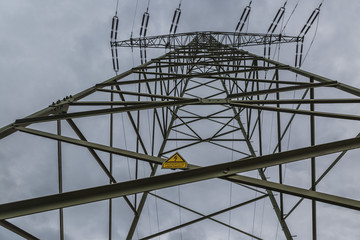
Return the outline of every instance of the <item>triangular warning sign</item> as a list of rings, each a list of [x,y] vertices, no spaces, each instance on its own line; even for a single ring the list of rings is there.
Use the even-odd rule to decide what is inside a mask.
[[[181,155],[177,152],[169,158],[164,162],[163,161],[162,168],[165,169],[186,169],[187,167],[187,163]]]

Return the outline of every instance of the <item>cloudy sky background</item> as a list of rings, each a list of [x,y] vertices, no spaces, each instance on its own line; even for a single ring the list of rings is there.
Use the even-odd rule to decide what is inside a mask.
[[[43,108],[57,100],[80,91],[113,76],[109,43],[109,38],[111,19],[115,11],[116,1],[81,0],[77,1],[22,1],[0,1],[0,123],[1,127]],[[342,1],[326,0],[321,9],[319,26],[314,44],[303,66],[304,69],[356,87],[360,87],[360,46],[357,39],[360,35],[359,22],[360,3],[356,0]],[[49,184],[43,182],[41,176],[56,175],[56,169],[48,167],[57,162],[38,164],[35,170],[27,166],[28,171],[33,170],[33,174],[20,171],[28,160],[26,155],[16,154],[8,148],[16,142],[15,138],[9,138],[0,144],[0,160],[6,162],[0,171],[0,180],[1,192],[7,192],[1,199],[2,203],[14,200],[53,193],[54,189],[47,189],[51,185],[56,187],[56,182]],[[183,0],[181,17],[178,32],[184,32],[204,30],[233,31],[242,12],[249,1]],[[101,239],[104,233],[93,228],[106,229],[106,216],[102,216],[104,220],[102,226],[89,220],[93,213],[87,215],[81,207],[76,207],[72,215],[83,215],[79,218],[71,218],[66,224],[69,239],[78,239],[86,236],[90,239]],[[148,36],[168,33],[173,12],[179,1],[150,0],[150,19]],[[285,1],[253,0],[248,32],[265,32],[278,9]],[[359,214],[340,208],[334,208],[332,216],[340,217],[336,221],[348,222],[346,231],[335,228],[331,236],[323,235],[323,239],[338,239],[339,234],[347,234],[347,239],[359,239]],[[56,212],[50,212],[37,215],[18,222],[44,238],[57,239],[56,221],[49,221],[45,228],[41,223],[46,219],[56,218]],[[295,13],[290,21],[285,33],[289,35],[297,35],[311,13],[321,1],[301,0]],[[128,39],[132,30],[136,1],[120,0],[118,13],[119,19],[119,39]],[[134,50],[134,61],[130,49],[120,49],[120,72],[127,70],[134,65],[138,65],[138,51]],[[148,0],[139,0],[134,26],[134,36],[138,36],[141,17],[146,8]],[[295,45],[281,52],[280,60],[290,64],[294,63]],[[4,188],[10,186],[17,187],[25,184],[29,185],[27,190],[22,189],[22,194],[8,192]],[[42,147],[50,149],[43,154],[50,157],[55,146],[44,140],[39,140]],[[15,235],[4,229],[0,229],[0,239],[17,239]],[[289,0],[285,17],[287,19],[298,0]],[[91,185],[85,175],[76,187],[86,187]],[[106,211],[106,205],[93,204],[99,213]],[[314,33],[314,25],[305,45],[306,51]],[[36,147],[28,145],[28,153],[36,154]],[[38,223],[36,227],[30,227],[33,222]],[[77,171],[65,173],[71,176]],[[344,195],[352,196],[347,190]],[[31,185],[25,181],[32,179]],[[280,233],[277,239],[283,239]],[[272,234],[271,238],[264,239],[276,239]],[[87,235],[90,230],[94,233]],[[25,136],[30,141],[31,137]],[[188,239],[193,239],[189,234]]]
[[[2,115],[0,121],[1,127],[44,107],[50,103],[113,76],[109,46],[109,35],[111,20],[115,10],[116,1],[1,1],[1,56],[0,61],[1,87],[0,91]],[[356,27],[358,22],[357,12],[360,8],[360,4],[356,1],[339,2],[335,1],[325,1],[320,14],[320,25],[315,42],[302,68],[339,81],[356,86],[360,85],[357,79],[359,49],[357,39],[360,30]],[[188,1],[184,0],[182,6],[182,15],[178,32],[206,30],[233,31],[244,7],[249,3],[245,1]],[[173,12],[179,1],[169,1],[151,0],[148,36],[167,33],[170,25]],[[271,1],[253,0],[248,32],[265,32],[283,1]],[[297,35],[311,13],[318,5],[320,1],[300,1],[298,8],[289,23],[285,33],[289,35]],[[132,28],[136,1],[119,1],[119,39],[128,39]],[[146,10],[147,1],[139,0],[137,15],[135,19],[134,36],[138,35],[142,13]],[[124,57],[120,59],[120,68],[123,72],[132,66],[130,49],[125,49],[120,51]],[[297,1],[288,1],[286,17],[288,17]],[[313,30],[308,35],[307,45],[311,41]],[[293,56],[287,63],[294,64]],[[292,56],[295,51],[294,46],[290,54]]]

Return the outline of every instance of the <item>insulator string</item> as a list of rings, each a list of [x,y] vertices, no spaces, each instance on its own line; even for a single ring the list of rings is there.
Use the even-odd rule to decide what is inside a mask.
[[[298,36],[299,39],[301,39],[301,44],[300,49],[298,43],[296,49],[295,63],[295,67],[296,67],[300,68],[305,60],[312,46],[316,36],[318,28],[319,21],[320,9],[324,1],[325,0],[322,0],[322,1],[319,5],[312,13],[308,19],[306,23],[301,30],[299,35]],[[309,31],[316,20],[317,20],[315,32],[309,47],[305,56],[303,61],[303,55],[304,41],[305,37]]]
[[[239,21],[235,29],[235,32],[240,32],[238,33],[242,32],[243,29],[249,17],[249,15],[251,11],[251,6],[252,0],[251,0],[248,5],[248,6],[245,7],[243,11]]]

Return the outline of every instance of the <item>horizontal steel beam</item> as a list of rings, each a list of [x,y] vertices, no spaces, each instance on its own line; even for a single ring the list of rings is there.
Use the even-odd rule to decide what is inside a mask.
[[[290,71],[305,77],[312,78],[316,81],[321,82],[333,82],[333,80],[301,69],[287,65],[277,61],[265,58],[261,56],[239,49],[234,48],[232,49],[236,51],[240,54],[244,54],[252,57],[261,59],[261,60],[280,67],[285,68]],[[356,96],[360,96],[360,89],[342,83],[338,83],[336,87],[337,88],[341,90]]]
[[[102,186],[70,192],[4,204],[0,205],[0,219],[4,219],[51,210],[113,198],[175,186],[215,178],[233,177],[237,173],[281,164],[288,163],[343,151],[360,147],[360,138],[352,138],[350,139],[324,144],[258,157],[244,159],[232,162],[219,164],[205,167],[189,166],[194,169],[174,173],[156,176],[125,182]],[[145,160],[154,159],[152,162],[156,162],[163,161],[163,159],[123,150],[117,149],[116,151],[112,148],[104,146],[102,148],[107,148],[109,152],[127,154],[124,156],[135,157]],[[353,209],[360,210],[360,202],[353,200],[346,200],[346,207]],[[40,132],[36,130],[27,131],[28,129],[19,128],[19,130],[31,132],[31,131]],[[98,146],[98,150],[100,145],[91,143],[94,147]],[[340,202],[346,199],[338,198]],[[58,140],[67,140],[62,137]]]
[[[231,70],[208,73],[204,73],[186,74],[169,73],[161,72],[152,72],[148,71],[146,72],[138,71],[134,71],[134,73],[136,73],[150,75],[166,76],[182,78],[200,78],[218,76],[231,74],[242,73],[258,71],[265,71],[279,69],[279,70],[283,69],[285,70],[288,68],[285,68],[277,66],[270,66],[268,67],[258,67],[250,69],[236,70]],[[211,57],[215,57],[213,56],[208,56]]]
[[[86,117],[113,113],[117,113],[133,111],[150,109],[164,107],[176,106],[180,105],[198,103],[198,99],[187,99],[185,100],[179,100],[171,101],[163,102],[165,101],[159,102],[153,101],[152,103],[133,106],[120,107],[116,108],[111,108],[96,110],[69,113],[53,115],[49,116],[37,117],[19,119],[15,121],[15,125],[20,125],[33,123],[46,122],[51,121],[68,119]]]
[[[319,104],[333,104],[356,103],[360,103],[360,98],[341,98],[337,99],[284,99],[276,100],[272,99],[262,100],[233,100],[229,101],[224,99],[204,99],[208,101],[209,104],[217,104],[215,103],[222,104],[232,103],[255,104],[312,104],[310,103]],[[120,106],[135,105],[150,104],[155,102],[153,101],[83,101],[79,102],[73,102],[69,105],[76,106],[108,106],[115,105]],[[156,103],[164,103],[169,101],[156,101]],[[200,102],[205,103],[207,102],[201,99],[199,99]]]
[[[230,178],[235,182],[236,182],[266,189],[295,196],[302,197],[307,199],[319,201],[325,203],[360,211],[360,201],[328,194],[305,189],[283,184],[267,181],[241,175],[237,175]]]
[[[99,86],[106,86],[109,84],[116,82],[120,79],[124,78],[133,73],[133,69],[130,69],[130,70],[106,80],[103,82],[99,84],[84,90],[72,96],[71,101],[65,100],[67,101],[61,100],[60,101],[60,102],[67,103],[71,103],[72,101],[76,101],[81,99],[93,93],[97,90]],[[47,116],[54,113],[55,111],[55,107],[51,106],[45,108],[26,117],[27,118],[34,118]],[[1,139],[16,132],[16,130],[14,127],[14,123],[8,125],[1,128],[0,129],[0,139]],[[167,55],[171,54],[171,52],[163,55],[157,58],[143,64],[137,67],[145,67],[154,63],[160,60],[166,56]],[[23,126],[26,126],[32,123],[30,122],[27,124],[23,124]]]
[[[149,104],[154,102],[152,101],[79,101],[77,102],[73,102],[69,104],[72,106],[117,106],[115,105],[122,106],[134,105]],[[159,103],[163,102],[165,101],[156,101]]]
[[[228,80],[236,81],[253,82],[272,83],[274,84],[275,83],[293,85],[306,85],[310,83],[306,82],[298,82],[294,81],[276,80],[267,79],[251,78],[245,78],[222,76],[212,76],[211,78],[215,79]]]
[[[114,90],[104,89],[98,89],[97,91],[107,92],[112,93],[116,93],[125,95],[140,96],[155,98],[169,99],[176,100],[184,100],[189,98],[178,97],[170,96],[169,96],[153,94],[137,92],[123,91]]]
[[[269,111],[281,112],[288,113],[292,113],[296,114],[313,116],[324,117],[341,119],[350,120],[354,120],[358,121],[360,120],[360,116],[358,115],[343,114],[337,113],[322,112],[316,111],[301,110],[297,109],[287,108],[282,108],[266,106],[256,105],[252,104],[234,103],[230,103],[230,105],[246,108],[255,109],[259,109]]]
[[[313,104],[334,104],[355,103],[360,103],[360,98],[341,98],[337,99],[285,99],[275,100],[271,99],[267,100],[242,100],[236,101],[238,100],[233,100],[232,103],[256,104]]]
[[[314,83],[308,84],[303,84],[305,85],[286,87],[280,88],[276,88],[263,90],[246,92],[233,94],[229,94],[227,98],[239,98],[243,97],[252,96],[263,95],[273,93],[277,93],[289,91],[301,90],[310,88],[325,87],[333,87],[337,85],[338,83],[334,81],[332,82],[319,83],[313,84]],[[275,83],[276,83],[276,81],[272,82]]]
[[[72,144],[90,149],[103,151],[105,152],[123,156],[131,158],[136,159],[142,160],[150,163],[161,164],[165,159],[140,153],[130,151],[122,149],[94,143],[86,141],[58,135],[37,130],[26,128],[21,127],[17,127],[16,129],[22,132],[28,133],[30,134],[47,138]]]
[[[254,46],[258,45],[286,43],[298,42],[302,40],[302,37],[273,34],[244,33],[229,32],[201,31],[203,32],[193,32],[162,35],[139,38],[133,38],[121,41],[111,42],[111,46],[116,47],[136,47],[159,48],[178,48],[196,44],[208,44],[212,41],[215,43],[220,43],[223,45],[235,47]]]

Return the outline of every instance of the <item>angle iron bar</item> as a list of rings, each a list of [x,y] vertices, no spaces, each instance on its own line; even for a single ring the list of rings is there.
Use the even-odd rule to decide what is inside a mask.
[[[170,110],[172,113],[172,117],[173,115],[174,120],[177,119],[178,119],[192,132],[199,138],[197,139],[201,139],[200,135],[198,135],[194,129],[189,126],[189,124],[188,124],[176,113],[171,110]]]
[[[316,156],[326,155],[346,150],[354,149],[360,147],[360,138],[352,138],[345,140],[324,144],[278,153],[271,155],[257,157],[226,163],[219,164],[206,167],[202,167],[190,170],[146,178],[103,186],[47,196],[15,202],[0,205],[0,219],[5,219],[40,212],[92,202],[99,201],[107,199],[141,192],[145,192],[168,187],[220,177],[226,177],[237,173],[275,165],[303,160]],[[360,201],[359,201],[323,194],[320,196],[330,196],[330,201],[326,198],[320,198],[318,194],[316,200],[338,205],[356,210],[360,210]],[[22,128],[18,128],[18,130],[35,134],[47,135],[53,138],[62,140],[69,139],[64,137],[61,138],[55,134],[43,133],[39,131]],[[159,158],[136,153],[146,159],[156,159],[157,163]],[[115,149],[104,146],[102,148],[107,149],[116,154]],[[84,142],[80,140],[71,140],[74,142]],[[94,148],[100,144],[92,144]],[[130,151],[121,150],[122,153]]]
[[[134,217],[127,235],[127,239],[132,239],[134,233],[141,215],[144,206],[147,199],[148,193],[149,192],[144,192],[140,200],[139,206],[137,210],[138,214],[134,216]],[[167,125],[164,124],[164,133],[164,137],[157,156],[159,157],[162,156],[171,130],[176,118],[172,117],[168,126]],[[154,176],[156,173],[158,165],[155,165],[150,175],[150,177]],[[176,107],[173,112],[173,113],[177,113],[180,107]],[[184,85],[184,89],[186,89],[188,83],[188,79]],[[182,98],[184,94],[184,90],[180,95]],[[167,129],[165,129],[166,126],[167,126]],[[161,69],[158,70],[161,71]]]
[[[360,201],[342,197],[337,196],[329,194],[310,190],[274,182],[266,181],[246,176],[242,175],[237,175],[232,179],[235,181],[253,186],[271,190],[295,196],[302,197],[308,199],[317,201],[329,204],[343,207],[355,210],[360,212]]]
[[[241,81],[255,82],[270,83],[274,83],[274,80],[263,79],[251,78],[247,78],[229,77],[223,77],[211,76],[213,77],[208,77],[210,78],[226,80]],[[286,81],[279,80],[278,82],[281,84],[302,85],[308,84],[310,83],[304,82]]]
[[[97,91],[107,92],[112,93],[120,93],[124,95],[142,96],[156,98],[168,99],[177,100],[183,100],[187,98],[176,97],[164,95],[153,94],[149,93],[141,93],[137,92],[121,91],[114,90],[102,89],[98,89]],[[141,81],[137,82],[140,83],[141,83]]]
[[[198,99],[189,99],[187,100],[181,100],[158,103],[156,101],[150,104],[137,105],[133,106],[126,107],[112,108],[97,110],[86,111],[55,115],[41,117],[29,118],[19,119],[15,121],[15,125],[20,125],[32,123],[44,122],[67,119],[77,118],[101,115],[112,113],[117,113],[135,111],[140,110],[144,110],[156,108],[161,108],[171,106],[181,105],[194,104],[199,102]]]
[[[296,115],[297,114],[293,113],[290,118],[282,134],[281,138],[282,140],[285,136],[285,135],[290,127],[292,122]],[[304,99],[308,93],[309,91],[309,89],[307,89],[303,94],[302,98],[300,99]],[[296,107],[295,109],[298,110],[300,108],[301,104],[300,102]],[[274,147],[273,153],[275,153],[277,151],[278,145],[276,145],[275,149]],[[259,111],[263,111],[261,110],[259,109]]]
[[[147,150],[140,134],[137,128],[133,117],[131,113],[132,112],[127,111],[128,118],[130,121],[131,125],[133,129],[136,134],[137,138],[138,139],[140,143],[144,153],[147,154]],[[126,101],[124,95],[121,93],[119,93],[119,96],[122,101]],[[120,86],[116,85],[115,88],[119,91],[121,91]],[[111,109],[113,109],[112,107]]]
[[[187,124],[188,124],[199,121],[203,119],[207,119],[207,120],[221,124],[225,124],[224,123],[213,119],[215,115],[220,114],[229,110],[230,109],[225,109],[214,113],[206,116],[205,117],[191,112],[184,109],[181,109],[179,110],[189,114],[193,115],[195,119],[188,121],[187,120]],[[175,127],[179,127],[185,124],[180,123],[180,124],[173,126]],[[187,118],[184,116],[182,116],[182,118]],[[227,118],[229,118],[233,117],[231,116]],[[232,126],[230,126],[234,128],[236,127]]]
[[[74,106],[115,106],[113,105],[124,106],[134,105],[149,104],[155,102],[153,101],[83,101],[79,102],[74,102],[69,104],[69,105]],[[164,101],[155,101],[158,102],[166,102]]]
[[[170,37],[171,46],[175,48],[188,46],[195,43],[199,42],[200,35],[204,39],[205,35],[207,37],[208,41],[211,40],[220,44],[223,45],[235,47],[246,46],[250,46],[268,44],[299,42],[300,41],[299,37],[282,35],[274,35],[270,42],[268,39],[268,35],[264,34],[252,33],[221,32],[208,32],[196,32],[180,33],[169,35],[164,35],[150,36],[142,38],[133,38],[129,40],[125,40],[121,41],[111,42],[111,45],[115,47],[134,47],[141,46],[145,44],[147,48],[155,47],[157,48],[162,47],[167,48],[167,43]],[[243,39],[241,41],[237,40],[239,38]],[[227,44],[227,39],[229,41]]]
[[[226,135],[227,134],[232,133],[236,131],[240,130],[240,128],[233,129],[219,135],[218,134],[226,127],[230,125],[230,123],[241,113],[237,113],[236,115],[229,119],[229,121],[223,124],[223,126],[211,137],[214,138],[215,138]]]
[[[58,141],[57,144],[57,161],[58,168],[57,166],[58,173],[58,193],[62,193],[63,191],[63,179],[62,154],[62,145],[61,141]],[[59,216],[60,240],[64,240],[64,225],[63,210],[61,207],[59,210]],[[58,120],[56,126],[57,124],[57,133],[60,137],[61,135],[62,129],[61,122],[62,121]]]
[[[207,77],[216,76],[220,74],[228,74],[241,73],[250,72],[254,71],[254,69],[247,69],[243,70],[237,70],[229,71],[217,72],[198,74],[184,74],[164,73],[159,74],[161,75],[170,76],[174,77],[193,78]],[[271,70],[282,69],[287,70],[287,68],[285,67],[273,66],[275,67],[259,67],[255,70],[267,70],[265,71]],[[154,72],[146,72],[146,74],[152,75],[156,75],[160,73]],[[133,72],[136,73],[141,73],[143,72],[137,71]],[[336,81],[332,81],[333,84]]]
[[[283,230],[283,232],[287,240],[292,240],[293,238],[288,227],[286,222],[281,214],[281,212],[277,202],[271,190],[268,189],[266,190],[269,196],[269,198],[279,222]],[[255,151],[249,138],[246,133],[246,131],[241,121],[240,116],[236,117],[236,121],[237,121],[244,137],[246,141],[248,148],[251,153],[252,157],[256,157]],[[262,180],[267,181],[267,179],[263,170],[262,169],[264,168],[258,168],[258,172]],[[222,81],[224,89],[228,92],[224,81]],[[235,115],[237,111],[234,106],[232,109],[234,113]],[[274,73],[273,78],[274,79],[275,78],[275,74]]]
[[[206,103],[211,104],[210,102],[205,102],[204,100],[206,99],[207,100],[220,95],[225,94],[226,96],[226,92],[224,89],[224,91],[217,93],[214,94],[206,97],[204,99],[202,102],[202,103]],[[220,102],[215,103],[218,104],[220,104]],[[222,103],[225,104],[227,103]]]
[[[182,208],[188,211],[204,217],[206,216],[208,216],[201,213],[189,208],[172,201],[169,200],[165,198],[158,195],[154,194],[150,192],[149,191],[149,195],[153,196],[154,197],[158,198],[164,201],[174,205],[178,207]],[[253,238],[258,239],[262,239],[239,229],[225,223],[215,219],[211,217],[207,217],[207,219],[208,219],[215,222],[239,232],[243,233]],[[266,194],[262,193],[263,194],[266,196]]]
[[[113,183],[115,183],[117,182],[105,165],[102,160],[98,155],[92,148],[89,147],[87,148],[91,154],[108,177]],[[79,138],[81,140],[86,142],[88,141],[81,131],[72,119],[67,119],[67,121],[70,126]]]
[[[347,150],[343,151],[339,154],[339,155],[331,164],[322,174],[317,180],[316,179],[315,185],[318,185],[322,180],[330,171],[343,157],[347,152]],[[286,215],[285,218],[287,218],[299,205],[304,199],[303,196],[289,211]],[[355,137],[360,137],[360,132],[359,134]],[[310,188],[307,190],[311,190],[311,186]]]
[[[217,90],[221,91],[223,90],[212,86],[209,86],[209,84],[210,84],[217,81],[216,79],[214,80],[208,81],[210,82],[201,83],[196,81],[192,79],[190,81],[195,83],[199,85],[190,88],[185,91],[188,91],[198,88],[202,86],[204,86]]]
[[[247,141],[244,139],[213,139],[210,141],[214,142],[221,141],[219,142],[230,141]],[[190,138],[192,139],[188,138],[190,139],[182,138],[169,138],[168,141],[194,141],[197,139]]]
[[[260,58],[264,61],[268,62],[277,66],[285,68],[293,72],[302,76],[309,77],[307,78],[313,77],[314,80],[320,82],[334,82],[334,81],[330,79],[304,70],[281,63],[277,61],[265,58],[260,56],[240,49],[235,49],[234,47],[234,51],[238,51],[240,53],[248,55],[254,57]],[[351,86],[346,84],[340,83],[338,83],[336,87],[337,88],[341,90],[356,96],[360,96],[360,89]]]
[[[179,225],[162,231],[158,233],[139,239],[141,240],[145,240],[153,238],[178,229],[204,220],[209,219],[215,216],[235,209],[246,205],[251,203],[262,199],[265,197],[267,197],[267,195],[262,195],[262,196],[237,204],[219,211],[206,215],[204,215],[201,217]],[[240,232],[247,235],[253,237],[251,238],[261,239],[259,238],[249,234],[246,232],[240,230]]]
[[[190,137],[194,140],[198,140],[198,137],[192,135],[176,129],[175,128],[173,125],[172,131],[178,132],[179,133]],[[168,140],[170,140],[169,138]]]
[[[71,98],[71,101],[77,101],[88,96],[96,91],[99,87],[98,85],[95,85],[76,94]],[[54,108],[52,107],[47,107],[26,117],[24,118],[31,118],[42,117],[47,116],[54,113]],[[0,139],[12,134],[13,133],[17,131],[14,127],[14,123],[8,125],[1,128],[0,129]],[[102,84],[106,85],[107,84],[118,80],[124,78],[129,75],[132,74],[133,70],[131,69],[123,73],[113,77],[101,83]],[[146,66],[151,64],[155,62],[158,59],[160,59],[167,55],[165,54],[161,56],[142,65],[142,66]],[[23,126],[27,126],[29,125],[25,125]]]
[[[262,106],[250,104],[234,103],[230,103],[230,105],[246,108],[260,109],[268,111],[282,112],[289,113],[293,113],[302,115],[306,115],[322,117],[335,118],[349,120],[354,120],[358,121],[360,120],[360,116],[356,115],[342,114],[335,113],[321,112],[316,111],[300,110],[293,109],[287,108],[281,108],[265,106]]]
[[[309,88],[328,87],[332,87],[337,86],[338,83],[334,81],[334,82],[319,83],[313,84],[315,83],[306,84],[298,86],[296,86],[286,87],[262,90],[251,92],[245,92],[237,94],[231,94],[227,97],[230,98],[237,98],[250,96],[261,95],[266,94],[283,92],[290,91],[301,90]]]
[[[319,104],[334,104],[355,103],[360,103],[360,98],[345,98],[341,99],[290,99],[270,100],[242,100],[236,101],[238,100],[233,100],[232,103],[256,104],[312,104],[310,103]]]
[[[151,82],[160,82],[164,80],[180,79],[183,80],[183,78],[175,77],[164,77],[160,78],[147,78],[147,80],[144,79],[140,80],[124,80],[120,82],[116,82],[104,83],[96,84],[97,87],[113,86],[117,86],[126,85],[142,83]]]
[[[236,152],[240,154],[245,155],[247,157],[251,157],[251,155],[249,153],[243,152],[239,150],[232,148],[231,148],[227,146],[222,145],[218,143],[217,144],[215,139],[215,141],[211,140],[206,141],[209,142],[209,143],[217,146],[220,147],[224,148],[231,151]],[[244,141],[246,141],[245,139]]]
[[[174,148],[168,150],[163,152],[164,155],[174,152],[178,151],[182,149],[190,147],[196,145],[200,143],[207,142],[207,139],[201,139],[197,141],[196,141],[192,143],[191,143],[181,146]]]
[[[28,240],[38,240],[40,239],[36,237],[26,231],[11,223],[5,220],[0,220],[0,226],[1,226],[11,231],[19,236],[20,236]]]
[[[101,159],[98,155],[91,147],[86,147],[94,158],[105,173],[109,178],[111,182],[115,183],[117,182],[110,171],[107,168]],[[72,119],[67,119],[67,121],[70,126],[76,134],[80,139],[81,140],[87,142],[87,141],[86,137],[85,137]],[[127,196],[125,196],[124,199],[134,213],[136,214],[136,210],[134,207],[131,203]]]
[[[209,59],[202,61],[197,62],[196,66],[224,66],[228,67],[247,68],[254,68],[253,66],[249,65],[239,65],[241,64],[235,65],[229,64],[229,63],[233,61],[235,57],[231,57],[231,61],[227,55],[225,59],[214,60],[210,61]],[[194,65],[194,63],[184,62],[171,62],[168,61],[164,62],[159,62],[157,63],[161,63],[160,67],[163,68],[178,66],[190,66]],[[185,58],[189,58],[185,54],[184,57],[177,55],[175,58],[171,57],[172,58],[168,58],[168,60],[177,60]],[[158,67],[159,66],[147,66],[146,69],[153,69]],[[133,70],[142,70],[143,68],[134,67]],[[213,56],[207,55],[208,58],[213,57],[215,56]],[[242,56],[240,59],[243,60]],[[252,59],[246,59],[249,60],[254,60]],[[230,62],[226,64],[225,65],[226,62]],[[200,57],[199,55],[196,57]],[[221,56],[224,57],[224,55]],[[255,67],[258,68],[260,67]]]

